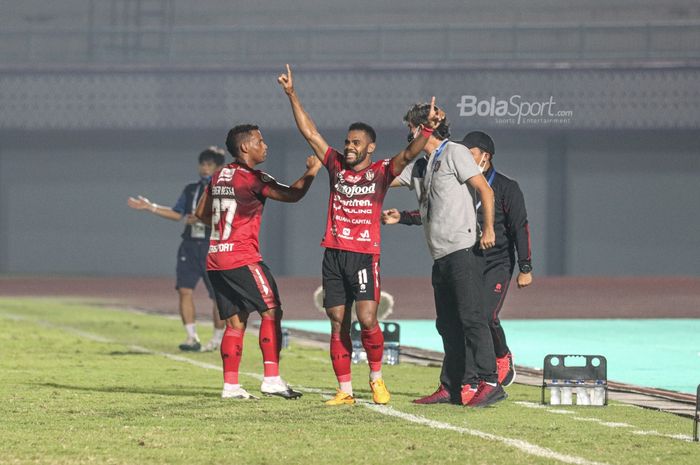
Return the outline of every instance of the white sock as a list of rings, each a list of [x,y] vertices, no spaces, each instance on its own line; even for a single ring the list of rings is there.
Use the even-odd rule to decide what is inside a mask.
[[[196,326],[195,322],[190,324],[185,324],[184,326],[188,336],[188,338],[195,339],[197,339]]]
[[[264,377],[263,380],[264,383],[275,384],[279,384],[277,385],[285,384],[280,376],[274,376],[272,377]]]
[[[339,385],[339,389],[343,392],[351,396],[353,395],[352,381],[347,381],[345,382],[340,382]]]
[[[370,381],[375,381],[382,378],[382,371],[380,370],[378,371],[370,371]]]
[[[234,384],[224,383],[224,385],[223,389],[229,391],[235,390],[241,388],[241,385],[239,384]]]
[[[225,329],[218,329],[214,328],[214,333],[211,340],[219,344],[222,342],[223,337]]]

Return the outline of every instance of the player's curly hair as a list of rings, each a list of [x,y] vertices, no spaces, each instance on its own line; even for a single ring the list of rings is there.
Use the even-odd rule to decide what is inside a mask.
[[[430,112],[430,103],[415,103],[408,111],[403,118],[404,123],[409,123],[416,127],[421,124],[426,124],[428,116]],[[451,137],[449,129],[450,124],[446,117],[434,131],[432,135],[441,140]]]
[[[252,131],[259,130],[259,126],[251,124],[242,124],[234,127],[229,131],[226,140],[226,147],[229,152],[234,158],[238,157],[239,153],[238,147],[244,142],[246,141]]]

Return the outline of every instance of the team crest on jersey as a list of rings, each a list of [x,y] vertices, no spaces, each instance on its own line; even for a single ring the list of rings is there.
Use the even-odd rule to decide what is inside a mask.
[[[261,172],[260,175],[260,180],[264,183],[269,183],[275,181],[275,179],[267,173]]]
[[[217,184],[221,183],[222,182],[229,182],[232,180],[235,169],[226,168],[222,168],[217,179]]]
[[[370,170],[365,173],[365,178],[368,180],[366,181],[371,181],[374,179],[375,175],[373,171]]]

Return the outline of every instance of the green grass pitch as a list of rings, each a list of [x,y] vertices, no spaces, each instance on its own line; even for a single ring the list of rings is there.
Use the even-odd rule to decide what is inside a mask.
[[[700,444],[690,442],[692,420],[615,403],[605,408],[576,407],[538,408],[539,389],[517,385],[508,388],[509,399],[488,409],[471,409],[450,405],[422,406],[410,404],[411,399],[435,389],[439,369],[404,364],[384,368],[385,379],[393,397],[388,407],[377,407],[366,401],[355,406],[327,407],[321,401],[334,392],[335,381],[326,351],[296,344],[283,352],[281,368],[284,379],[306,392],[298,402],[269,397],[254,401],[222,400],[219,353],[181,354],[175,349],[183,334],[178,321],[159,316],[98,307],[69,300],[0,299],[0,463],[5,464],[343,464],[562,464],[700,464]],[[251,393],[257,393],[262,364],[256,337],[246,336],[241,382]],[[353,367],[356,397],[370,400],[366,365]],[[200,325],[200,336],[209,337],[207,325]]]

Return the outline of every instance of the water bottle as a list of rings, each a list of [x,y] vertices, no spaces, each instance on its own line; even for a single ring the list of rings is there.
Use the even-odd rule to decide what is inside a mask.
[[[550,388],[550,405],[560,405],[561,403],[561,398],[560,389],[558,385],[558,380],[556,379],[552,379],[552,382]]]
[[[352,362],[355,364],[362,363],[367,360],[367,356],[363,346],[361,340],[352,340]]]
[[[587,389],[583,380],[578,380],[577,382],[580,386],[576,386],[576,405],[582,405],[587,406],[591,405],[591,399],[589,395],[588,389]]]
[[[282,328],[281,333],[282,333],[281,346],[282,349],[286,349],[289,348],[289,341],[290,337],[289,332],[287,328]]]
[[[569,386],[563,386],[561,389],[561,405],[572,405],[573,401],[572,396],[573,398],[573,392],[571,387]],[[568,384],[571,383],[571,380],[564,380],[564,384]]]
[[[400,352],[400,347],[399,343],[393,342],[385,342],[384,355],[383,361],[387,365],[395,365],[399,364]]]
[[[591,405],[601,406],[605,405],[605,390],[604,381],[600,380],[596,380],[595,385],[593,389],[593,396],[591,400]]]

